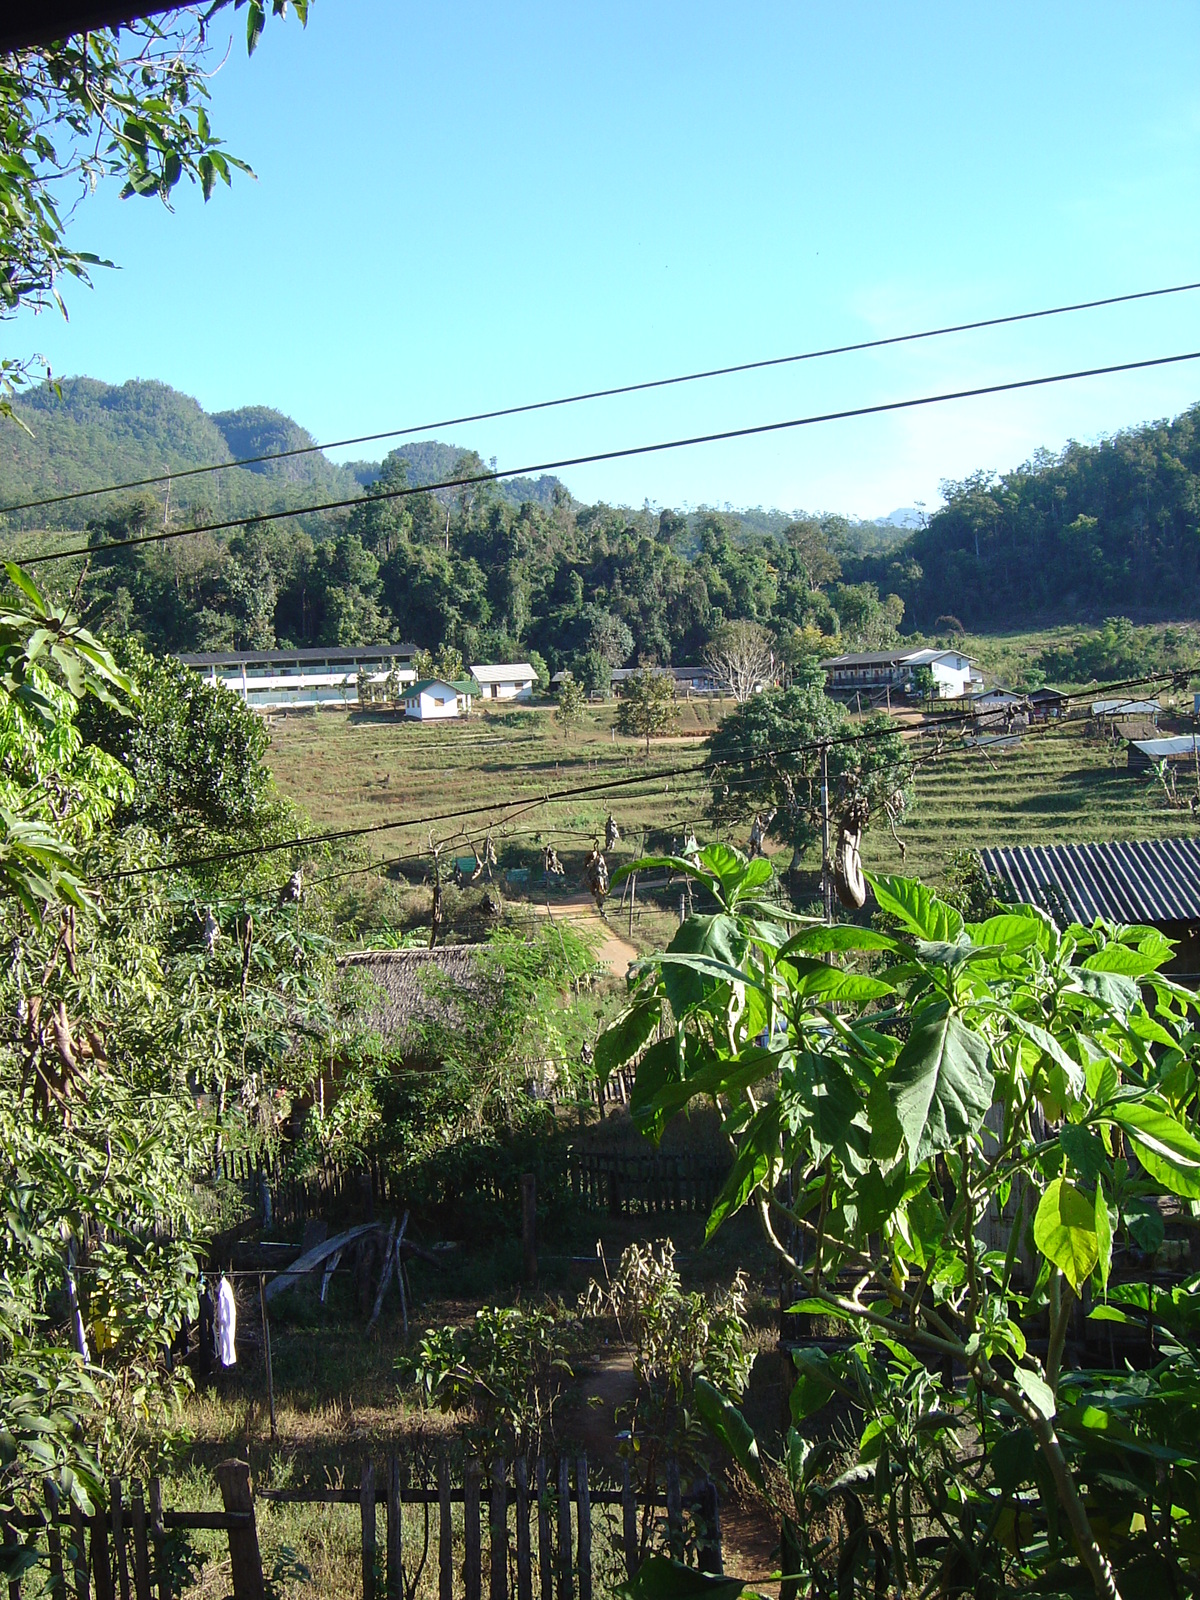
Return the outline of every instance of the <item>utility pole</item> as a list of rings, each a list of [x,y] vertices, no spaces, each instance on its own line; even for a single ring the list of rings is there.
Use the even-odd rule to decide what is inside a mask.
[[[830,848],[830,818],[827,761],[828,747],[825,743],[821,745],[821,801],[822,823],[822,891],[824,920],[828,924],[832,923],[832,901],[829,846]]]

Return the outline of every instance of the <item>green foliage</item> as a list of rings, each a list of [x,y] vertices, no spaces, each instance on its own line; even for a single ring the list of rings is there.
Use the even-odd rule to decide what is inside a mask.
[[[578,725],[581,721],[586,707],[586,699],[583,686],[577,682],[573,674],[569,669],[565,669],[559,683],[556,708],[554,714],[556,722],[563,726],[570,727]]]
[[[436,653],[426,650],[418,650],[413,657],[412,664],[419,680],[435,677],[454,683],[466,678],[466,670],[461,651],[452,646],[441,645]]]
[[[644,670],[634,674],[624,682],[617,714],[617,729],[624,734],[645,740],[646,753],[649,754],[651,738],[661,736],[669,732],[677,725],[679,712],[676,700],[674,679],[670,675]]]
[[[1118,1593],[1131,1573],[1152,1570],[1176,1593],[1197,1583],[1195,1526],[1200,1456],[1181,1416],[1200,1406],[1200,1278],[1166,1291],[1138,1274],[1162,1238],[1158,1202],[1171,1195],[1191,1207],[1200,1196],[1196,997],[1161,975],[1172,944],[1152,928],[1058,926],[1040,910],[1018,907],[972,922],[911,879],[872,879],[877,901],[901,933],[854,932],[891,959],[861,991],[828,987],[855,974],[820,961],[834,929],[801,926],[792,936],[727,891],[723,860],[710,848],[690,867],[722,907],[695,936],[640,964],[630,976],[632,1010],[601,1046],[607,1066],[638,1060],[633,1104],[662,1114],[642,1121],[654,1133],[696,1094],[714,1100],[736,1151],[733,1167],[710,1220],[710,1232],[741,1206],[753,1206],[795,1292],[799,1378],[791,1403],[797,1426],[840,1395],[863,1420],[853,1464],[844,1474],[795,1432],[765,1483],[780,1514],[785,1566],[815,1594],[1000,1591]],[[1081,1302],[1095,1317],[1123,1323],[1140,1304],[1158,1320],[1163,1358],[1147,1370],[1070,1371],[1066,1334]],[[802,1316],[836,1319],[853,1339],[844,1355],[804,1348]],[[729,1407],[707,1404],[704,1417],[741,1460],[750,1441]],[[812,1518],[838,1501],[843,1515],[834,1547],[812,1537]],[[965,1390],[936,1379],[926,1364],[949,1358],[968,1376]],[[672,1032],[662,1046],[643,1047],[647,1023]]]
[[[421,1341],[412,1370],[427,1403],[445,1413],[465,1416],[464,1434],[475,1452],[487,1459],[497,1454],[534,1456],[551,1438],[554,1408],[565,1382],[573,1375],[570,1363],[579,1341],[571,1323],[553,1308],[483,1307],[468,1324],[428,1331]]]

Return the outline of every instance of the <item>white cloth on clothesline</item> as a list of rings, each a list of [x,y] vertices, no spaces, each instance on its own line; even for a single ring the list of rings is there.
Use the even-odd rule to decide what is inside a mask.
[[[228,1367],[236,1364],[236,1302],[234,1292],[228,1277],[222,1275],[218,1288],[215,1321],[217,1352],[222,1366]]]

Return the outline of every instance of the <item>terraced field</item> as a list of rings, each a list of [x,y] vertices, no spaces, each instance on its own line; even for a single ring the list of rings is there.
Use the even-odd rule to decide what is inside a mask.
[[[531,864],[545,843],[553,843],[567,864],[569,881],[611,810],[625,838],[615,855],[619,862],[645,833],[681,836],[689,821],[704,838],[705,790],[699,775],[681,775],[673,769],[700,766],[703,748],[699,735],[715,726],[721,708],[695,701],[684,708],[684,736],[655,744],[648,761],[636,743],[613,736],[613,707],[593,708],[580,730],[561,730],[545,710],[486,712],[463,724],[436,726],[354,720],[339,712],[287,717],[273,726],[271,760],[281,789],[299,802],[321,828],[397,823],[368,842],[380,858],[427,847],[430,831],[452,853],[469,854],[500,814],[454,815],[477,807],[503,804],[511,819],[492,834],[503,865]],[[1197,824],[1188,808],[1168,809],[1159,786],[1126,773],[1124,748],[1090,736],[1083,720],[1032,732],[1014,749],[990,756],[960,748],[952,734],[943,753],[920,768],[912,812],[899,831],[907,849],[904,858],[885,827],[867,834],[867,864],[887,870],[906,870],[936,882],[953,851],[987,845],[1125,839],[1195,832]],[[587,792],[614,778],[623,786],[608,792]],[[548,793],[565,796],[540,804]]]

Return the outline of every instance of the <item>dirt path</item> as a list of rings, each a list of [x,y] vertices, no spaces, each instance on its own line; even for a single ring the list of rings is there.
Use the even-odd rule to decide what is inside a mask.
[[[600,940],[596,948],[596,960],[609,967],[617,977],[623,977],[629,964],[640,957],[636,947],[618,935],[609,921],[600,917],[591,896],[584,892],[552,901],[530,902],[532,910],[540,916],[550,916],[552,920],[568,922],[584,933],[600,933]]]

